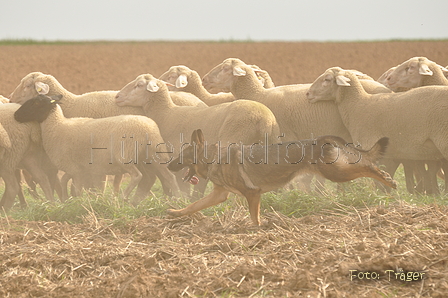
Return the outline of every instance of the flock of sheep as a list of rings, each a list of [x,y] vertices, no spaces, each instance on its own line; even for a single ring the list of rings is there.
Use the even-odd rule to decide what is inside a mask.
[[[209,143],[220,142],[225,146],[244,144],[274,143],[312,138],[323,135],[335,135],[368,149],[382,137],[388,137],[390,141],[388,149],[382,162],[392,177],[400,163],[404,165],[407,190],[438,194],[437,179],[447,167],[448,153],[448,70],[424,57],[416,57],[386,71],[377,81],[359,71],[342,69],[338,67],[330,68],[311,84],[301,84],[276,87],[266,71],[235,58],[226,59],[201,79],[198,73],[185,66],[173,66],[158,79],[149,74],[141,75],[118,91],[99,91],[76,95],[65,89],[53,76],[37,72],[31,73],[24,77],[8,99],[2,97],[0,108],[0,174],[6,184],[0,206],[6,210],[12,207],[17,195],[22,205],[26,205],[20,183],[23,177],[32,189],[37,182],[48,200],[54,200],[54,191],[62,201],[69,197],[67,182],[72,179],[72,196],[78,196],[83,189],[104,190],[107,175],[114,175],[114,191],[119,194],[122,176],[128,174],[131,180],[122,193],[127,199],[136,187],[132,201],[136,203],[149,194],[158,177],[165,193],[174,196],[191,192],[190,187],[167,169],[167,163],[178,155],[194,130],[201,128]],[[299,183],[308,191],[311,186],[311,176],[303,176]],[[206,181],[195,186],[196,195],[204,193]]]

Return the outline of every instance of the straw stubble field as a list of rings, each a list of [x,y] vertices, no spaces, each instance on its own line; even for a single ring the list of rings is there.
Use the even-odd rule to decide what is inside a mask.
[[[60,221],[31,221],[2,216],[0,220],[0,296],[5,297],[387,297],[446,297],[448,290],[448,208],[443,204],[414,205],[399,200],[400,194],[394,193],[399,199],[392,204],[361,207],[335,203],[337,207],[297,217],[288,217],[272,208],[264,208],[262,228],[251,228],[247,210],[241,203],[214,215],[196,214],[190,217],[174,219],[163,216],[145,216],[119,224],[115,221],[102,218],[86,205],[87,212],[81,223],[71,224]],[[2,72],[0,94],[8,96],[28,72],[37,71],[52,74],[71,92],[80,93],[97,90],[118,90],[141,73],[151,73],[158,77],[172,65],[183,64],[196,70],[202,75],[226,58],[236,57],[267,70],[277,85],[311,82],[327,68],[334,66],[360,70],[376,78],[389,68],[413,56],[425,56],[443,65],[448,64],[448,42],[444,41],[345,43],[161,43],[13,44],[0,45],[0,68]]]

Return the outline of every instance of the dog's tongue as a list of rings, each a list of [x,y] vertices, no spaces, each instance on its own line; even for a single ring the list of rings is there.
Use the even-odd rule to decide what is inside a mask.
[[[191,184],[195,185],[199,183],[199,178],[193,175],[190,177],[188,176],[190,176],[189,172],[190,172],[188,168],[185,174],[184,179],[185,183],[187,181]]]
[[[199,178],[195,176],[192,176],[190,180],[189,179],[189,183],[195,185],[199,183]]]

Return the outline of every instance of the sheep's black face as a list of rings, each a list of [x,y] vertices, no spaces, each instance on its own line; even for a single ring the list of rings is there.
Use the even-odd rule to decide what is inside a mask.
[[[14,117],[16,121],[21,122],[29,122],[36,121],[40,123],[44,121],[48,116],[52,110],[56,107],[56,103],[62,96],[56,96],[52,97],[45,95],[39,95],[27,101],[15,112]]]

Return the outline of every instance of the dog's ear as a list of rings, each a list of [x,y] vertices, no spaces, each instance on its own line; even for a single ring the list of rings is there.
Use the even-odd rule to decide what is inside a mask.
[[[191,143],[195,143],[197,145],[203,145],[205,141],[204,136],[201,129],[196,129],[198,130],[193,131],[191,138]]]
[[[202,144],[202,146],[205,142],[205,139],[203,133],[201,129],[199,129],[198,128],[197,133],[198,144]]]
[[[197,143],[197,130],[194,130],[192,133],[191,138],[191,142],[189,143],[194,144],[192,143]]]

